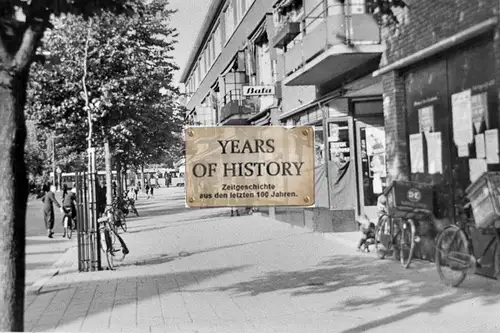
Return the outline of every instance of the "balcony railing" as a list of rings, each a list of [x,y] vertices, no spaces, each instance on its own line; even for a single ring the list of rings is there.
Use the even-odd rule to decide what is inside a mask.
[[[303,20],[303,30],[297,43],[284,54],[284,64],[285,74],[288,75],[333,46],[338,45],[343,45],[351,47],[359,45],[371,45],[380,44],[381,40],[381,31],[379,26],[371,13],[356,13],[356,8],[360,8],[359,5],[339,4],[331,5],[324,9],[322,1],[317,6],[307,13]]]
[[[251,97],[243,96],[242,91],[238,89],[234,89],[236,90],[232,90],[223,97],[221,103],[221,111],[220,122],[226,122],[228,119],[233,118],[241,120],[244,119],[249,118],[249,116],[258,112],[260,107],[260,99],[257,97]]]

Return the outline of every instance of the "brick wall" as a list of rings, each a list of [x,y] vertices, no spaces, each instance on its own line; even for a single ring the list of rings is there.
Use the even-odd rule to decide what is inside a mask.
[[[381,67],[413,54],[422,49],[430,46],[441,40],[490,18],[498,16],[499,0],[445,0],[441,1],[429,0],[406,0],[408,6],[404,9],[394,10],[401,24],[396,28],[383,28],[382,33],[386,49],[381,60]],[[387,164],[389,181],[396,179],[407,179],[409,175],[409,168],[406,125],[406,108],[404,88],[404,80],[398,72],[392,72],[383,75],[384,99],[384,109],[387,149]],[[497,61],[497,76],[500,80],[500,41],[499,36],[500,29],[497,28],[497,32],[495,36],[495,46]]]
[[[403,10],[397,10],[396,13],[401,24],[399,28],[384,28],[382,32],[386,48],[381,61],[381,67],[413,54],[444,39],[491,18],[498,18],[500,0],[406,0],[408,7]],[[409,161],[405,87],[404,78],[397,70],[383,75],[382,79],[384,92],[384,112],[386,133],[388,181],[396,179],[408,179],[410,172]],[[422,241],[417,247],[416,256],[425,259],[432,259],[434,250],[434,238],[439,230],[438,226],[426,221],[419,221],[418,226],[419,233],[422,237]],[[497,25],[493,44],[495,48],[497,88],[500,84],[500,29]]]
[[[497,16],[498,10],[498,0],[405,0],[408,5],[405,9],[394,10],[401,23],[399,29],[383,29],[382,33],[386,46],[386,51],[383,58],[382,65],[386,62],[390,63],[414,53],[458,32],[468,28],[489,18]]]

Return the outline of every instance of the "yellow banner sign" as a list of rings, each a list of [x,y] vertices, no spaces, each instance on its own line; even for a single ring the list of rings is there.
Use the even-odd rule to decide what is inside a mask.
[[[223,126],[219,127],[190,127],[186,129],[186,198],[188,207],[286,206],[311,206],[315,203],[314,172],[314,132],[312,126],[303,126],[290,128],[269,126]]]

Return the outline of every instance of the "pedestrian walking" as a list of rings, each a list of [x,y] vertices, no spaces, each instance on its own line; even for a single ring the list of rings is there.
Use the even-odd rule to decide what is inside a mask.
[[[137,201],[138,197],[139,190],[139,186],[136,184],[134,188],[135,197],[134,200]]]
[[[53,230],[55,217],[54,216],[54,210],[53,205],[55,205],[59,208],[62,213],[64,211],[58,201],[56,200],[55,195],[56,187],[52,184],[49,189],[45,194],[42,200],[44,204],[43,211],[44,220],[47,231],[47,236],[52,239],[54,234]]]
[[[62,195],[62,199],[63,203],[66,195],[67,195],[68,191],[68,189],[67,184],[64,184],[63,187]]]
[[[154,199],[154,186],[151,186],[150,189],[150,194],[152,199]]]
[[[150,187],[149,184],[146,184],[145,188],[147,196],[147,199],[151,198],[150,197],[150,190],[149,192]]]

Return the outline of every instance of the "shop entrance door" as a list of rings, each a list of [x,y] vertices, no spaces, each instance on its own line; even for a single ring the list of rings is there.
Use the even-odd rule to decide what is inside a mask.
[[[355,157],[353,121],[352,117],[348,116],[342,117],[330,118],[325,121],[324,132],[326,144],[325,149],[325,157],[328,169],[329,201],[330,210],[354,210],[357,215],[356,175],[355,168],[356,161]]]
[[[365,214],[373,221],[377,221],[377,200],[379,196],[387,186],[386,181],[387,173],[386,169],[385,136],[385,131],[382,118],[382,125],[376,122],[369,124],[362,121],[356,121],[355,128],[356,128],[357,166],[358,194],[358,206],[359,214]]]

